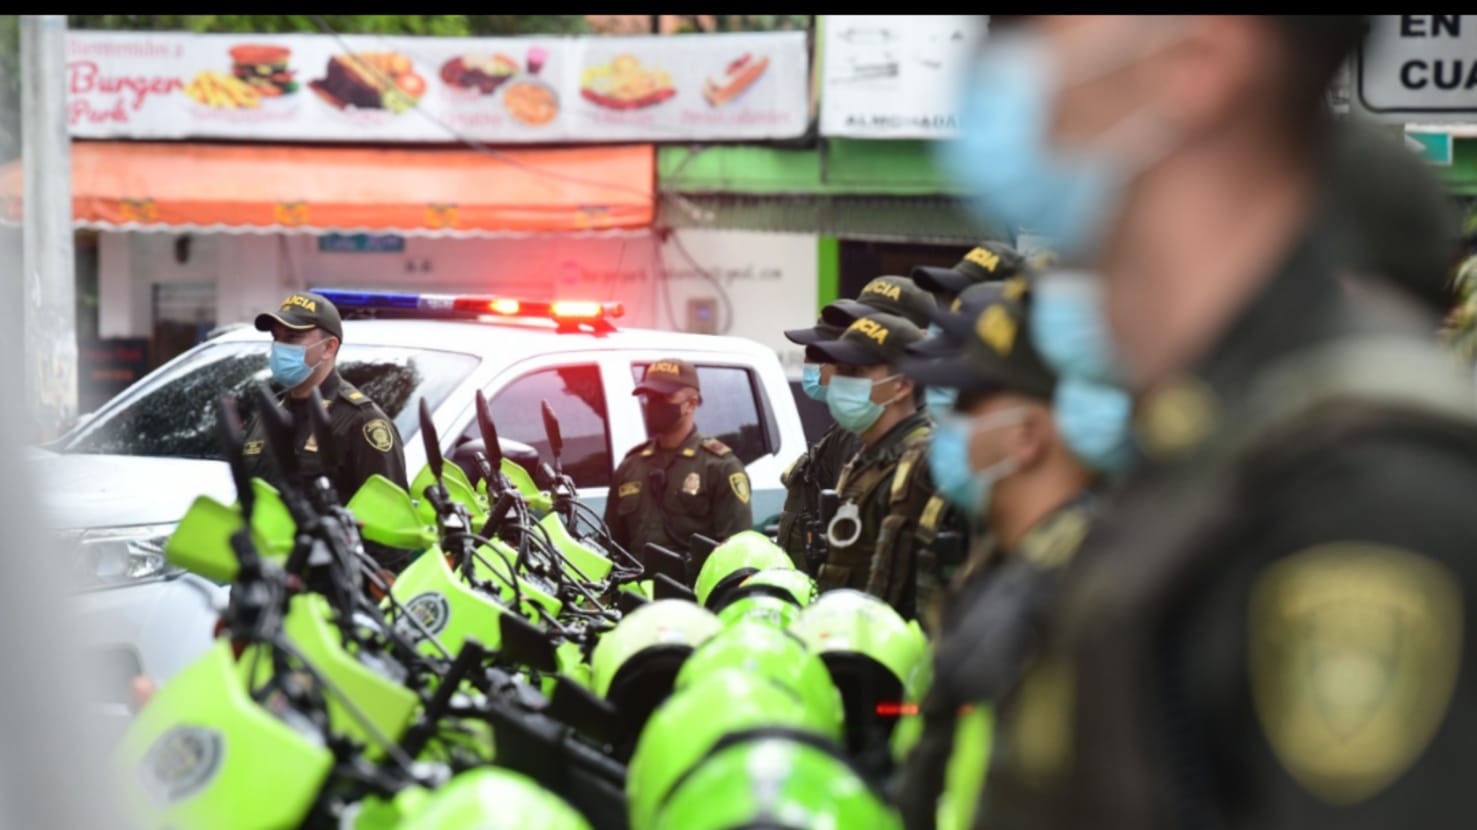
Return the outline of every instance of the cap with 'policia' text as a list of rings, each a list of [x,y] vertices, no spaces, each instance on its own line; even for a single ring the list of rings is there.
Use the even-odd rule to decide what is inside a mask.
[[[322,295],[310,292],[298,292],[288,296],[276,311],[263,312],[256,317],[255,328],[260,331],[270,332],[274,322],[296,331],[305,331],[315,328],[320,328],[342,341],[343,337],[342,321],[338,310],[334,304]]]
[[[801,345],[808,345],[837,339],[844,330],[844,326],[834,325],[826,322],[823,317],[819,317],[814,327],[808,328],[786,330],[783,335],[794,344]]]
[[[688,362],[672,358],[667,358],[654,361],[647,366],[642,379],[633,392],[633,396],[648,392],[669,395],[687,387],[700,392],[700,387],[697,372],[694,366]]]
[[[923,332],[909,320],[882,312],[874,311],[868,315],[857,319],[834,341],[810,345],[806,350],[806,357],[810,362],[860,366],[884,364],[895,365],[907,356],[907,347],[923,338]]]
[[[935,358],[912,357],[901,362],[900,370],[920,385],[956,389],[964,393],[985,394],[997,392],[1012,392],[1051,402],[1055,390],[1056,376],[1034,348],[1029,329],[1029,293],[1011,287],[1013,281],[984,283],[971,290],[987,296],[970,296],[969,304],[981,309],[969,315],[955,314],[940,322],[941,329],[962,341],[962,348],[950,356]]]
[[[825,322],[842,327],[850,326],[854,321],[877,311],[901,317],[921,329],[928,325],[930,311],[937,308],[937,303],[933,295],[923,290],[910,278],[898,276],[880,276],[869,281],[854,300],[841,299],[827,305],[822,311],[822,317]]]
[[[912,270],[911,277],[921,289],[937,293],[959,294],[971,285],[994,280],[1000,280],[1016,275],[1027,267],[1026,259],[1012,247],[1003,242],[984,242],[966,254],[960,262],[951,268],[941,268],[930,266],[917,266]]]

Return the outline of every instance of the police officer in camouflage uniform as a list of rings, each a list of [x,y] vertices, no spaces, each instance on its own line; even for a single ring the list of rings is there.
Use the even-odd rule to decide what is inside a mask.
[[[606,502],[605,520],[617,544],[640,556],[651,542],[683,554],[689,554],[692,534],[701,534],[721,542],[731,535],[753,527],[750,484],[743,462],[723,442],[701,435],[694,426],[695,412],[702,402],[697,370],[689,362],[665,358],[649,364],[633,394],[641,396],[643,417],[650,439],[629,451],[615,472]],[[689,580],[694,579],[703,562],[690,562]]]
[[[1477,423],[1471,379],[1432,343],[1437,320],[1384,283],[1349,273],[1352,245],[1362,244],[1319,167],[1336,127],[1322,106],[1327,84],[1361,38],[1366,21],[1355,15],[1118,17],[1089,15],[1035,19],[1018,35],[992,17],[988,66],[975,67],[972,109],[1001,117],[1026,99],[1043,125],[1040,142],[997,150],[989,161],[999,171],[1046,165],[1061,174],[1048,194],[977,182],[974,195],[1013,224],[1053,223],[1057,249],[1095,263],[1102,294],[1058,296],[1081,318],[1101,317],[1111,338],[1064,344],[1052,361],[1058,369],[1115,354],[1106,367],[1132,384],[1140,460],[1102,506],[1063,587],[1036,658],[996,712],[994,755],[976,826],[995,828],[1462,828],[1471,826],[1471,759],[1477,756],[1477,662],[1472,658],[1477,604],[1477,519],[1467,495],[1477,491]],[[1051,148],[1125,148],[1124,123],[1155,136],[1150,154],[1113,156],[1112,178],[1126,186],[1067,217],[1018,210],[1103,182],[1092,169],[1055,167]],[[1073,83],[1045,91],[1018,70],[1023,52]],[[1048,184],[1020,176],[1011,185]]]
[[[786,498],[781,511],[776,541],[790,556],[798,568],[814,574],[820,563],[818,557],[824,554],[823,528],[817,527],[820,516],[820,495],[823,490],[833,488],[843,465],[860,448],[857,437],[833,421],[818,440],[792,462],[782,475],[781,482],[786,489]],[[814,401],[825,403],[827,384],[835,368],[828,364],[806,363],[802,380],[803,392]],[[835,340],[843,330],[818,319],[814,328],[786,331],[786,337],[799,345]]]
[[[301,291],[286,298],[278,309],[260,314],[255,321],[256,329],[273,334],[269,363],[273,379],[285,390],[277,397],[292,416],[296,432],[294,444],[304,483],[325,472],[346,503],[372,474],[380,474],[404,489],[408,487],[402,441],[394,424],[376,403],[342,378],[335,363],[343,338],[342,320],[336,308],[325,296]],[[243,453],[248,473],[280,487],[282,475],[275,454],[266,447],[266,430],[259,416],[253,416],[246,426]],[[317,388],[329,417],[336,457],[328,458],[313,433],[307,408],[309,395]]]
[[[852,323],[837,340],[807,347],[807,359],[836,365],[827,393],[828,408],[841,426],[859,436],[862,447],[844,467],[836,485],[841,505],[827,529],[827,555],[817,574],[819,589],[854,588],[884,599],[906,618],[915,618],[917,579],[913,532],[922,509],[933,493],[905,465],[909,451],[926,447],[931,430],[927,414],[919,408],[920,389],[895,369],[908,345],[922,339],[922,332],[908,320],[875,310]]]
[[[787,491],[777,536],[778,543],[788,551],[797,566],[815,575],[825,551],[824,528],[817,527],[820,517],[820,493],[835,486],[843,465],[854,456],[860,445],[856,435],[833,423],[817,442],[791,464],[781,479]],[[874,310],[896,314],[920,327],[927,325],[936,302],[906,277],[883,276],[870,281],[855,300],[841,300],[828,304],[814,327],[786,331],[785,335],[791,342],[807,346],[834,340],[861,314]],[[807,395],[822,403],[835,366],[808,361],[802,383]]]

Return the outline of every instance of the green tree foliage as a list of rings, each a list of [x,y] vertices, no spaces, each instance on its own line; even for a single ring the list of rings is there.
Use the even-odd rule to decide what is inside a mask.
[[[1477,362],[1477,201],[1473,201],[1469,206],[1463,232],[1466,243],[1466,257],[1453,269],[1453,282],[1457,297],[1457,303],[1447,316],[1442,334],[1445,341],[1460,357],[1469,363]]]

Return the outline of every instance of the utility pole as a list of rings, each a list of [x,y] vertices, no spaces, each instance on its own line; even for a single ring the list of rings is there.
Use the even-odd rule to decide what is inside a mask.
[[[76,340],[75,278],[70,151],[66,102],[66,17],[62,15],[22,15],[21,22],[22,129],[24,184],[23,249],[23,275],[18,299],[24,340],[25,400],[34,425],[31,441],[48,441],[57,436],[76,416],[78,347]]]

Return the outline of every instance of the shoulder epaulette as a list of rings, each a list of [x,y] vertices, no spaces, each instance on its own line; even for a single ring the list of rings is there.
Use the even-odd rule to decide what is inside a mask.
[[[732,450],[726,445],[720,441],[711,438],[703,441],[701,445],[703,448],[716,456],[721,457],[731,454]]]
[[[342,383],[338,391],[338,396],[352,404],[361,407],[370,406],[374,406],[374,401],[370,398],[348,383]]]

